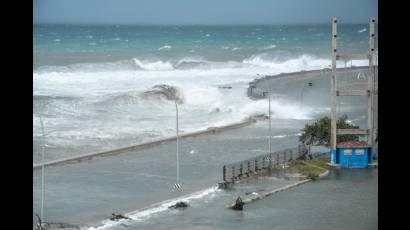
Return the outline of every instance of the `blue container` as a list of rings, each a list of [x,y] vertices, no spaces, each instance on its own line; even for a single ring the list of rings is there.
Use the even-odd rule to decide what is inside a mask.
[[[368,146],[364,146],[363,144],[359,145],[339,146],[334,150],[332,150],[331,154],[331,164],[335,166],[339,166],[343,168],[363,168],[367,167],[372,163],[373,159],[373,148]]]

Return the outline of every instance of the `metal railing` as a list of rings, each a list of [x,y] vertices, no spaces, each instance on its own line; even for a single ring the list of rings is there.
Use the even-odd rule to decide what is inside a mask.
[[[292,148],[286,149],[271,153],[262,155],[238,162],[226,165],[224,165],[222,170],[223,178],[223,183],[232,183],[243,178],[248,177],[252,175],[263,171],[272,169],[282,167],[291,161],[299,159],[305,156],[309,152],[305,145],[301,144],[296,148]]]

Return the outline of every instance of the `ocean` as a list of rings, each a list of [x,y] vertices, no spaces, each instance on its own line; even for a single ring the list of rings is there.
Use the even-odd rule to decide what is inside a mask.
[[[175,135],[175,103],[162,97],[147,97],[145,92],[153,90],[155,86],[165,84],[173,86],[184,101],[178,105],[179,119],[179,132],[183,134],[242,121],[254,115],[267,114],[267,100],[252,100],[246,93],[249,82],[261,75],[329,68],[331,64],[331,25],[260,26],[114,26],[64,25],[33,25],[33,163],[41,162],[41,147],[43,140],[46,147],[45,162],[86,153],[113,149],[154,140]],[[174,194],[171,188],[175,177],[175,147],[172,143],[158,146],[152,149],[88,161],[76,164],[47,168],[45,214],[51,220],[92,225],[98,223],[116,210],[120,212],[130,212],[169,199],[205,190],[198,199],[211,194],[221,194],[216,196],[229,196],[224,201],[230,200],[231,196],[219,191],[213,187],[219,178],[222,165],[262,154],[266,151],[267,135],[266,121],[248,127],[212,137],[189,138],[181,142],[181,173],[184,183],[184,194]],[[283,96],[272,99],[272,117],[274,150],[297,146],[298,135],[304,124],[320,116],[329,114],[329,95],[308,97],[309,91],[305,92],[306,99],[302,100],[298,97],[287,96],[286,91],[298,96],[303,89],[298,85],[287,84],[282,88]],[[338,27],[338,51],[349,53],[362,53],[368,50],[368,24],[342,25]],[[33,171],[33,213],[39,213],[40,171]],[[364,122],[365,108],[358,105],[348,111],[355,111],[350,119]],[[169,229],[162,223],[146,222],[142,227],[156,229]],[[340,66],[361,66],[369,64],[360,60],[350,63],[339,63]],[[183,226],[192,229],[195,225],[186,218]],[[40,116],[44,124],[44,139],[41,132]],[[327,83],[321,85],[321,89],[327,91]],[[220,229],[211,225],[205,229]],[[242,218],[234,217],[234,222]]]
[[[325,68],[330,66],[331,25],[289,26],[94,26],[61,25],[33,25],[33,139],[36,143],[41,138],[39,115],[43,117],[47,145],[56,150],[54,155],[49,155],[47,160],[145,142],[157,138],[175,135],[175,109],[173,103],[156,98],[145,98],[140,95],[158,84],[166,84],[174,86],[179,90],[185,101],[179,108],[181,134],[240,121],[247,117],[266,112],[265,102],[250,100],[245,93],[248,82],[260,75]],[[339,26],[338,44],[341,50],[354,53],[365,52],[368,48],[368,25],[343,25]],[[305,119],[315,112],[308,108],[302,109],[298,103],[293,101],[274,101],[274,118],[285,118]],[[32,163],[39,163],[39,149],[35,147]],[[357,61],[352,65],[362,65],[367,63]],[[230,85],[232,89],[223,88]],[[59,151],[65,149],[70,151]]]

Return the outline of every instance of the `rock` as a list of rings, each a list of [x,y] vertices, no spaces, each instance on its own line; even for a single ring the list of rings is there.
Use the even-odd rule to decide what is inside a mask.
[[[239,196],[236,201],[235,203],[231,208],[231,209],[236,210],[243,210],[243,207],[245,203],[244,203],[240,197],[241,196]]]
[[[177,209],[178,208],[184,208],[188,207],[188,204],[186,202],[180,201],[181,202],[177,202],[175,205],[169,206],[169,208],[173,208]]]
[[[115,221],[122,219],[131,219],[120,214],[118,214],[112,213],[112,218],[111,216],[110,220]]]

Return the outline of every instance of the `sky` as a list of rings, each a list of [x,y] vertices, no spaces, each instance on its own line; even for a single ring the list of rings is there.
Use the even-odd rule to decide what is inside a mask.
[[[255,24],[307,24],[330,23],[332,17],[337,17],[340,23],[368,23],[370,16],[375,16],[377,23],[378,9],[378,0],[373,0],[33,0],[33,24],[158,24],[189,25],[206,24],[210,25]]]

